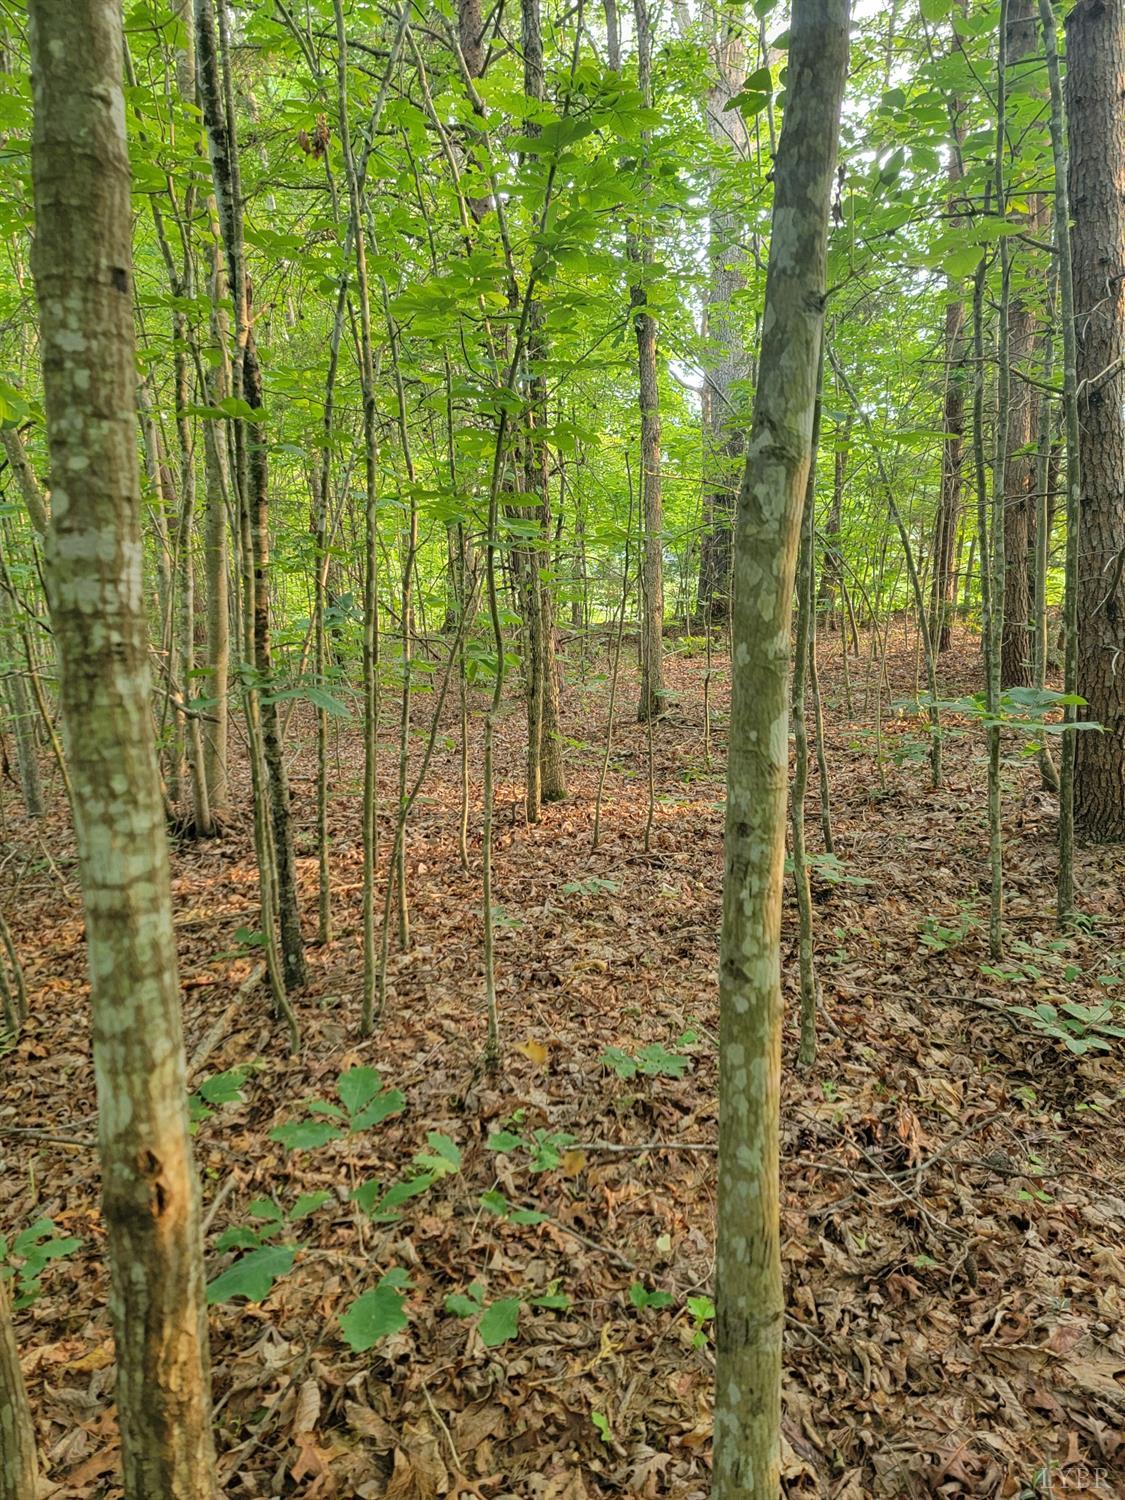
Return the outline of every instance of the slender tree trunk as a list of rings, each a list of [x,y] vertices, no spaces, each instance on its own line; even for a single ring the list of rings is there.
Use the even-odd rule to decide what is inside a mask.
[[[35,1500],[37,1493],[38,1464],[35,1431],[22,1372],[4,1280],[0,1280],[0,1500]]]
[[[941,490],[935,530],[931,576],[931,639],[938,654],[949,650],[952,642],[952,615],[955,603],[956,574],[954,556],[961,511],[964,422],[964,303],[953,294],[960,285],[960,278],[949,277],[945,321],[945,382]],[[951,106],[954,139],[951,144],[948,177],[950,193],[951,226],[959,226],[963,220],[954,211],[962,173],[958,103],[954,100]]]
[[[1076,696],[1078,668],[1078,553],[1081,524],[1080,418],[1077,375],[1078,347],[1075,306],[1065,113],[1057,44],[1057,23],[1051,0],[1038,0],[1050,94],[1050,130],[1055,180],[1054,231],[1058,262],[1058,281],[1063,353],[1063,399],[1066,436],[1066,542],[1064,616],[1065,655],[1064,689],[1068,695]],[[1059,775],[1058,869],[1056,913],[1059,927],[1068,927],[1074,912],[1073,874],[1076,731],[1063,734]],[[1064,709],[1064,722],[1073,723],[1076,717],[1073,700]]]
[[[280,716],[277,701],[268,691],[260,700],[263,751],[268,774],[270,809],[276,866],[279,927],[284,978],[287,989],[300,988],[307,984],[308,972],[300,923],[300,909],[290,811],[290,799],[281,737]],[[270,629],[270,539],[268,473],[268,441],[262,424],[255,420],[246,424],[248,455],[246,504],[249,516],[253,564],[253,628],[254,666],[260,683],[271,686],[273,675]],[[243,361],[243,397],[253,409],[261,409],[263,398],[262,379],[252,327],[246,337]]]
[[[25,811],[29,818],[41,817],[44,810],[36,740],[36,719],[25,675],[13,665],[6,678],[6,688],[12,726],[15,738],[20,789]],[[5,601],[0,601],[0,623],[15,637],[19,628],[9,617],[9,612]]]
[[[197,1185],[191,1159],[168,860],[149,700],[136,430],[130,184],[125,128],[121,7],[113,0],[33,0],[29,10],[35,115],[32,156],[37,230],[33,252],[52,476],[52,524],[48,558],[49,599],[60,658],[60,697],[75,789],[74,814],[86,918],[104,1220],[107,1233],[125,1493],[133,1500],[215,1500],[207,1338]]]
[[[703,628],[728,619],[730,604],[732,521],[746,445],[744,415],[746,402],[740,386],[751,377],[751,360],[744,343],[743,318],[735,300],[744,287],[744,216],[731,208],[714,206],[709,216],[709,278],[706,313],[709,354],[705,367],[704,416],[704,494],[696,614]],[[749,137],[741,114],[729,104],[742,88],[746,75],[745,51],[740,29],[715,18],[720,28],[711,45],[712,78],[705,99],[706,126],[716,151],[726,151],[738,162],[749,155]],[[711,192],[717,197],[719,171],[712,172]]]
[[[1037,431],[1039,398],[1036,389],[1020,375],[1031,366],[1035,343],[1035,312],[1027,298],[1019,294],[1011,298],[1008,321],[1008,365],[1013,374],[1009,404],[1004,479],[1004,536],[1005,602],[1001,647],[1001,687],[1030,686],[1033,679],[1033,650],[1031,626],[1033,610],[1032,565],[1036,516],[1034,445]],[[1007,57],[1009,67],[1018,79],[1021,67],[1036,51],[1036,0],[1012,0],[1008,21]],[[1025,224],[1033,235],[1042,229],[1043,211],[1040,195],[1032,195]]]
[[[1078,0],[1067,16],[1066,91],[1069,147],[1069,186],[1082,455],[1077,590],[1078,635],[1077,688],[1088,704],[1082,716],[1099,723],[1103,730],[1076,736],[1074,781],[1075,824],[1080,836],[1093,842],[1125,839],[1125,370],[1121,367],[1125,354],[1125,9],[1120,0]]]
[[[538,531],[528,546],[518,554],[527,643],[528,755],[526,810],[529,823],[539,820],[541,801],[560,801],[567,795],[562,757],[553,570],[549,566],[551,519],[548,448],[541,432],[547,421],[547,382],[542,368],[547,352],[541,304],[533,296],[527,308],[528,407],[523,438],[529,491],[537,497],[532,514]],[[521,41],[524,63],[524,90],[528,98],[541,102],[544,97],[544,60],[538,0],[521,0]],[[533,140],[538,133],[539,126],[530,120],[525,130]]]
[[[243,645],[246,664],[253,667],[255,681],[246,691],[248,733],[255,790],[256,845],[259,859],[263,926],[267,944],[267,963],[275,1004],[288,1021],[295,1045],[296,1025],[284,987],[304,985],[307,972],[300,927],[289,805],[276,704],[267,703],[260,689],[270,677],[268,565],[269,547],[267,440],[259,421],[239,419],[232,424],[234,455],[232,467],[243,547]],[[225,10],[220,6],[217,17],[214,0],[194,0],[199,90],[235,322],[233,337],[235,356],[231,359],[232,394],[258,409],[262,398],[261,377],[250,321],[251,293],[245,266],[240,174]],[[274,919],[280,932],[280,971],[273,948]]]
[[[228,507],[233,495],[222,429],[214,422],[204,423],[206,629],[209,709],[204,731],[205,774],[213,823],[220,829],[230,816],[230,793],[228,760],[229,712],[230,630]],[[213,406],[230,394],[227,318],[221,308],[227,285],[222,272],[221,248],[217,236],[212,240],[211,293],[212,336],[217,362],[209,373],[207,399]]]
[[[818,384],[810,447],[810,457],[801,525],[796,581],[796,621],[791,698],[791,711],[794,735],[794,769],[789,795],[789,811],[793,873],[797,898],[799,922],[798,938],[800,1039],[799,1062],[807,1067],[815,1061],[816,1051],[817,978],[815,968],[813,911],[805,831],[806,800],[809,770],[809,748],[806,708],[806,695],[810,654],[815,648],[813,627],[815,612],[815,497],[817,454],[821,421],[821,394],[824,358],[820,351]]]
[[[717,1304],[714,1500],[775,1499],[779,1495],[781,1364],[784,1305],[779,1232],[779,1098],[781,1038],[780,931],[788,754],[788,701],[792,604],[800,522],[808,474],[824,308],[828,217],[848,48],[848,0],[796,0],[792,8],[786,109],[775,169],[775,195],[759,373],[748,457],[738,505],[734,563],[733,654],[720,973],[720,1120],[716,1270]]]
[[[641,561],[641,686],[637,718],[642,722],[660,715],[664,709],[663,634],[664,613],[662,460],[657,351],[657,322],[649,309],[645,278],[653,258],[652,234],[647,224],[630,233],[629,252],[634,278],[630,293],[638,355],[643,543]],[[633,0],[638,52],[638,85],[646,108],[652,105],[652,20],[647,0]],[[650,131],[640,132],[644,178],[643,192],[647,200],[654,190],[649,173]],[[645,213],[651,208],[646,200]]]

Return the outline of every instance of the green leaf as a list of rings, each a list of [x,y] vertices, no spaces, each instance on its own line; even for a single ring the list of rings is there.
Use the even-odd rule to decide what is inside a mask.
[[[357,1115],[350,1122],[353,1131],[360,1131],[370,1128],[402,1110],[405,1104],[405,1096],[398,1090],[388,1089],[381,1092]]]
[[[261,1247],[263,1234],[268,1235],[268,1230],[259,1231],[247,1226],[232,1226],[225,1229],[215,1242],[215,1248],[221,1252],[237,1249],[256,1249]]]
[[[636,1309],[644,1309],[651,1308],[658,1309],[667,1307],[673,1303],[675,1299],[670,1293],[659,1291],[649,1291],[639,1282],[634,1282],[629,1286],[628,1297],[630,1302]]]
[[[508,1298],[492,1302],[480,1317],[478,1328],[482,1341],[488,1348],[496,1347],[516,1337],[518,1333],[519,1316],[521,1304],[519,1298]]]
[[[509,1153],[518,1149],[523,1144],[521,1138],[510,1131],[502,1130],[491,1135],[486,1144],[486,1149],[503,1153]]]
[[[343,1137],[345,1133],[341,1128],[327,1121],[308,1120],[276,1127],[270,1131],[270,1139],[279,1142],[288,1150],[311,1150]]]
[[[405,1297],[388,1277],[384,1277],[375,1289],[361,1295],[340,1319],[341,1329],[346,1342],[355,1352],[363,1352],[371,1348],[380,1340],[400,1331],[407,1326],[408,1320],[403,1308]]]
[[[460,1318],[475,1316],[480,1310],[480,1301],[466,1294],[453,1293],[446,1297],[444,1305],[446,1311]]]
[[[427,1135],[427,1141],[431,1149],[431,1153],[417,1153],[414,1160],[439,1176],[458,1172],[461,1168],[462,1160],[461,1151],[454,1141],[448,1136],[436,1131],[430,1131]]]
[[[294,1222],[310,1215],[330,1200],[332,1195],[325,1190],[302,1194],[297,1198],[288,1216],[290,1222]]]
[[[269,1246],[253,1251],[236,1261],[207,1285],[207,1302],[212,1305],[241,1296],[252,1302],[260,1302],[266,1298],[276,1281],[291,1269],[298,1246]]]
[[[274,1199],[264,1197],[253,1200],[248,1206],[247,1212],[251,1217],[267,1222],[282,1222],[285,1218],[285,1213]]]
[[[379,1092],[382,1086],[381,1077],[377,1070],[369,1067],[356,1067],[340,1075],[337,1082],[336,1092],[349,1115],[354,1116]]]

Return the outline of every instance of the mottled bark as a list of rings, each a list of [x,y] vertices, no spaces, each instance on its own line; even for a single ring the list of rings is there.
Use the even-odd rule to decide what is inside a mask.
[[[719,167],[711,171],[712,210],[709,221],[709,278],[705,324],[710,348],[705,367],[704,416],[704,498],[696,613],[701,624],[725,623],[729,613],[731,572],[732,521],[746,444],[743,420],[747,400],[741,388],[751,375],[751,360],[744,343],[744,316],[738,313],[735,299],[744,286],[744,214],[729,204],[728,195],[721,192]],[[729,104],[742,87],[746,76],[745,51],[740,28],[727,30],[725,24],[711,45],[713,73],[705,99],[706,126],[716,153],[727,153],[736,161],[744,160],[750,147],[746,127],[740,112]]]
[[[1102,731],[1077,735],[1074,791],[1076,827],[1080,836],[1094,842],[1125,839],[1125,372],[1121,369],[1125,353],[1125,7],[1120,0],[1079,0],[1067,17],[1066,105],[1069,131],[1069,179],[1081,451],[1081,516],[1078,550],[1078,690],[1088,701],[1082,716],[1101,723]]]
[[[779,1228],[779,1099],[781,1042],[780,927],[788,755],[788,687],[791,619],[799,527],[811,456],[812,428],[823,321],[829,204],[848,51],[848,0],[795,0],[792,10],[786,109],[775,169],[775,193],[759,373],[747,462],[738,504],[735,540],[731,704],[720,969],[720,1116],[716,1272],[717,1299],[714,1500],[775,1499],[779,1493],[781,1365],[784,1307]]]
[[[52,482],[52,519],[48,550],[48,593],[60,661],[60,700],[74,783],[74,817],[86,918],[102,1189],[118,1372],[116,1385],[125,1491],[131,1500],[214,1500],[206,1320],[197,1190],[190,1149],[168,861],[149,701],[136,426],[130,185],[125,129],[121,8],[112,0],[34,0],[29,9],[35,116],[32,155],[37,230],[33,250]]]
[[[4,1280],[0,1280],[0,1500],[35,1500],[37,1493],[37,1453],[35,1432],[20,1363]]]

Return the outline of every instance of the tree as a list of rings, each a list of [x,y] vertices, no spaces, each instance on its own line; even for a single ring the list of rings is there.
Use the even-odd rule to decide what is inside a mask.
[[[653,238],[650,226],[645,222],[629,233],[629,257],[631,264],[630,303],[636,340],[640,421],[640,478],[643,537],[641,569],[641,611],[640,634],[641,681],[638,719],[643,722],[659,716],[664,710],[663,630],[664,609],[663,555],[664,527],[660,406],[657,367],[657,321],[650,307],[646,276],[651,276],[653,261]],[[638,80],[644,108],[651,108],[653,32],[648,0],[633,0],[638,54]],[[643,130],[640,135],[645,216],[652,212],[651,131]]]
[[[713,345],[707,363],[703,393],[705,462],[703,531],[700,540],[697,614],[701,625],[725,624],[729,612],[732,532],[731,517],[740,477],[746,438],[740,421],[745,403],[740,390],[751,374],[736,297],[745,287],[742,216],[730,202],[722,202],[721,172],[713,167],[708,188],[714,202],[709,223],[709,278],[707,290],[706,333]],[[747,71],[742,27],[708,7],[706,11],[713,71],[703,103],[707,128],[717,154],[728,154],[738,163],[749,156],[749,133],[740,112],[730,104],[745,84]]]
[[[1077,374],[1080,401],[1081,483],[1078,552],[1078,689],[1089,705],[1083,716],[1102,725],[1102,732],[1080,733],[1075,749],[1075,825],[1080,836],[1095,842],[1125,839],[1125,398],[1125,110],[1125,9],[1120,0],[1079,0],[1067,17],[1066,103],[1069,140],[1069,191],[1075,311],[1078,337]]]
[[[780,1255],[778,1171],[781,1040],[780,928],[788,767],[788,680],[791,654],[790,633],[800,521],[811,460],[812,432],[824,317],[828,214],[848,53],[848,0],[794,0],[791,23],[786,108],[775,168],[775,192],[757,392],[736,521],[732,623],[732,696],[728,760],[723,914],[720,956],[720,1079],[714,1500],[754,1495],[769,1500],[779,1494],[781,1361],[784,1305]]]
[[[149,702],[147,625],[144,610],[135,383],[130,176],[125,134],[122,16],[116,0],[34,0],[29,9],[34,102],[32,158],[37,230],[33,255],[52,483],[52,510],[47,553],[49,602],[60,667],[60,698],[75,792],[74,815],[87,930],[104,1214],[108,1245],[125,1493],[136,1500],[214,1500],[206,1321],[197,1188],[191,1157],[167,850]]]
[[[1022,376],[1033,356],[1036,330],[1036,310],[1027,289],[1012,295],[1008,312],[1008,364],[1013,376],[1008,411],[1004,479],[1004,563],[1005,577],[1000,666],[1001,686],[1030,686],[1033,675],[1031,622],[1033,610],[1032,561],[1035,549],[1036,477],[1034,442],[1038,424],[1039,392]],[[1018,80],[1036,51],[1036,7],[1032,0],[1012,0],[1007,19],[1007,61],[1013,78]],[[1032,194],[1025,222],[1029,233],[1036,236],[1044,226],[1042,195]]]
[[[0,1500],[34,1500],[37,1490],[37,1473],[38,1467],[35,1432],[19,1360],[19,1355],[4,1281],[0,1278]]]

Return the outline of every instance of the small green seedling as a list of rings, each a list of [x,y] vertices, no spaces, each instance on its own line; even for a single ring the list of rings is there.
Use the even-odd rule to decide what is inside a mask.
[[[341,1104],[320,1100],[306,1101],[306,1119],[275,1127],[269,1137],[289,1150],[311,1150],[369,1129],[402,1110],[405,1103],[404,1095],[397,1089],[383,1089],[379,1071],[369,1067],[357,1067],[340,1074],[335,1088]]]

